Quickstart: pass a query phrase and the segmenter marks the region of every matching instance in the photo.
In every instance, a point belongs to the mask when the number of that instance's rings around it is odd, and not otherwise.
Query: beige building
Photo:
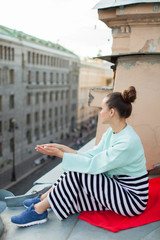
[[[77,119],[78,127],[79,128],[84,124],[88,124],[90,119],[95,120],[97,119],[97,109],[95,108],[90,108],[88,105],[88,96],[91,88],[97,88],[101,86],[112,86],[113,82],[112,80],[113,78],[113,72],[110,67],[111,67],[111,64],[105,61],[103,61],[99,59],[88,59],[81,61],[80,67],[79,84],[79,89],[78,94],[79,92],[78,99],[78,115]]]
[[[109,61],[115,64],[116,73],[115,80],[114,91],[122,91],[132,85],[136,87],[138,96],[133,108],[133,113],[131,117],[127,122],[132,125],[141,138],[144,148],[146,156],[148,170],[152,170],[157,171],[160,167],[160,113],[159,109],[160,107],[159,103],[160,93],[160,7],[159,5],[160,1],[133,1],[129,0],[123,1],[117,1],[114,0],[110,1],[101,1],[95,6],[98,9],[99,19],[112,29],[113,37],[112,56],[104,56],[100,58]],[[109,126],[102,127],[99,123],[97,141],[100,139],[100,136]],[[100,99],[93,101],[92,106],[99,105]]]

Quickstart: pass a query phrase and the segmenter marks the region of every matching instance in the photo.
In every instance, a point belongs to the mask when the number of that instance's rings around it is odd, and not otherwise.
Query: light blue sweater
[[[143,148],[141,141],[139,137],[136,133],[131,126],[127,125],[120,133],[114,134],[112,128],[109,128],[103,135],[101,140],[97,146],[92,149],[84,153],[77,150],[77,154],[68,153],[64,153],[62,163],[62,167],[64,171],[71,171],[83,173],[95,174],[104,173],[111,178],[114,175],[127,175],[135,177],[141,176],[147,173],[146,166],[146,161]]]

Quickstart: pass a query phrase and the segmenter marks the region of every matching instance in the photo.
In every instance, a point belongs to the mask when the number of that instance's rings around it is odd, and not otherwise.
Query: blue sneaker
[[[41,214],[39,214],[35,211],[34,206],[33,204],[29,207],[23,212],[20,215],[14,216],[11,218],[11,222],[15,224],[20,227],[26,227],[34,225],[39,224],[45,223],[47,220],[48,212],[46,211]]]
[[[40,199],[40,195],[39,195],[34,198],[30,199],[26,199],[23,203],[24,207],[28,208],[29,207],[33,204],[36,204],[41,201]]]

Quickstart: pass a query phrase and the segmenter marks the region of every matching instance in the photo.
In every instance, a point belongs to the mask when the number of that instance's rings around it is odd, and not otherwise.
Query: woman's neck
[[[113,124],[110,124],[112,128],[114,134],[115,132],[115,134],[121,132],[127,125],[126,121],[124,120],[121,121],[112,123]]]

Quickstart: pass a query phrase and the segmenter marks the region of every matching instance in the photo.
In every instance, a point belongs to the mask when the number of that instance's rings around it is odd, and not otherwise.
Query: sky
[[[72,51],[76,54],[82,59],[89,57],[95,57],[100,51],[102,55],[107,55],[111,54],[112,36],[111,31],[103,22],[98,19],[97,9],[93,9],[93,8],[99,0],[0,0],[1,11],[0,18],[0,25],[2,25],[34,36],[54,43],[58,43],[64,47]]]

